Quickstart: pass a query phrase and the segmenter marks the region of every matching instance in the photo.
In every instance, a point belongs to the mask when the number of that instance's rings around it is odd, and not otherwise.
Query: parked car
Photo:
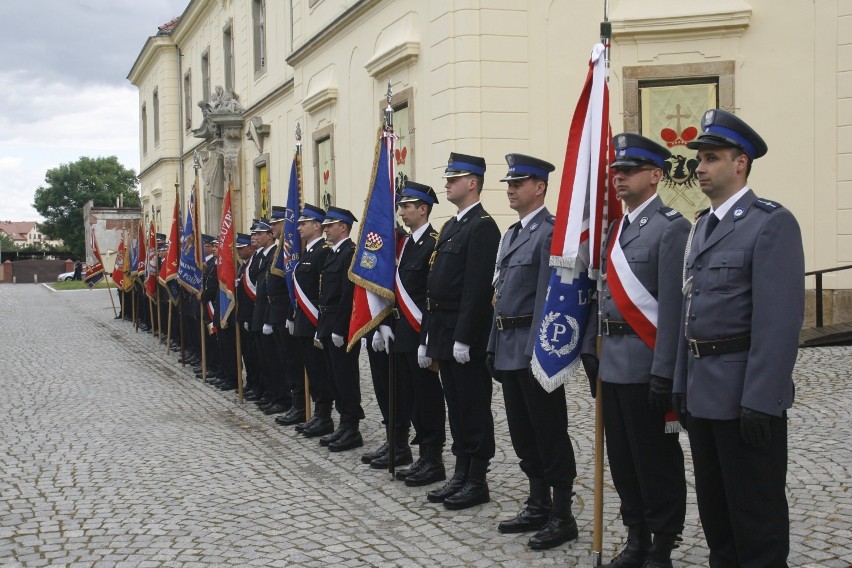
[[[58,281],[69,281],[73,280],[74,275],[74,271],[69,271],[71,272],[65,272],[58,275],[57,280]]]

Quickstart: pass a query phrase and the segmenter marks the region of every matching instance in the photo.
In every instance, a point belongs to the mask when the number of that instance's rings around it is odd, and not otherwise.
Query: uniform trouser
[[[382,424],[387,425],[389,418],[389,359],[386,352],[373,350],[371,342],[372,334],[367,335],[367,351],[375,397],[382,416]],[[399,426],[399,413],[397,408],[397,423]],[[397,400],[400,394],[397,390]]]
[[[278,351],[282,358],[285,386],[286,393],[292,398],[292,404],[298,408],[304,408],[304,374],[303,357],[298,340],[290,334],[285,325],[274,325],[274,336],[278,347]]]
[[[203,338],[205,342],[205,353],[206,367],[207,371],[221,371],[222,365],[222,360],[219,345],[219,337],[218,330],[214,333],[210,333],[209,322],[205,320],[204,325]]]
[[[290,398],[285,369],[285,363],[287,355],[285,351],[286,346],[278,338],[280,331],[284,331],[282,325],[280,330],[276,329],[280,326],[273,326],[273,333],[266,335],[262,335],[263,356],[267,382],[266,397],[271,403],[289,405]]]
[[[617,384],[603,381],[603,411],[607,450],[613,481],[621,501],[622,522],[627,526],[643,525],[652,532],[674,535],[682,533],[686,508],[686,488],[683,453],[676,433],[665,434],[665,415],[652,409],[648,403],[649,384]]]
[[[358,364],[358,360],[360,349],[360,341],[356,343],[351,352],[347,352],[345,343],[342,347],[335,347],[330,336],[321,339],[326,362],[327,371],[335,386],[335,406],[340,416],[340,425],[355,425],[365,417],[361,404],[360,380]]]
[[[576,476],[576,467],[574,451],[567,429],[567,412],[565,394],[562,386],[550,393],[545,391],[527,369],[497,372],[502,384],[510,437],[516,454],[520,460],[520,469],[531,479],[542,479],[549,486],[570,491]]]
[[[257,360],[255,350],[255,335],[244,328],[244,322],[238,322],[236,330],[240,337],[240,350],[246,379],[245,384],[246,388],[251,388],[255,391],[254,387],[258,386],[257,365]]]
[[[767,448],[755,449],[743,443],[740,432],[740,420],[713,420],[690,417],[688,421],[688,431],[695,473],[695,483],[699,514],[710,552],[710,567],[738,566],[746,568],[787,566],[786,561],[789,551],[789,514],[785,491],[787,464],[787,414],[781,417],[771,417],[771,440]]]
[[[190,355],[195,355],[200,357],[200,338],[198,302],[185,302],[183,310],[184,328],[186,335],[186,341],[184,347]]]
[[[452,438],[452,453],[458,457],[472,457],[487,461],[495,456],[494,422],[491,411],[492,389],[492,380],[485,365],[485,356],[472,356],[470,361],[464,364],[459,364],[453,359],[439,359],[440,376],[447,405],[447,410]]]
[[[257,381],[257,393],[268,399],[269,398],[267,394],[270,382],[268,378],[267,365],[265,350],[269,345],[268,336],[263,335],[260,331],[249,331],[252,337],[253,355],[255,362]]]
[[[237,363],[235,322],[230,322],[226,328],[220,328],[217,332],[217,337],[218,347],[221,357],[221,369],[222,375],[225,381],[236,384],[236,365]]]
[[[397,398],[398,407],[397,412],[401,420],[410,420],[416,433],[413,443],[432,448],[438,453],[444,446],[446,437],[445,430],[446,416],[443,393],[437,371],[419,368],[416,351],[400,353],[394,353],[396,364]]]
[[[305,368],[308,374],[309,386],[312,399],[317,406],[317,410],[324,408],[330,413],[335,397],[334,385],[329,376],[323,350],[315,346],[313,336],[308,337],[297,337],[303,356]]]

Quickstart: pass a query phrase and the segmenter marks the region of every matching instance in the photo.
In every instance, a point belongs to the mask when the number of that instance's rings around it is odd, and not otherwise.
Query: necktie
[[[510,246],[514,242],[518,235],[521,229],[521,223],[519,222],[514,225],[514,226],[512,234],[510,238]]]
[[[705,233],[705,240],[709,239],[709,238],[713,231],[720,222],[719,218],[713,213],[710,213],[707,222]]]
[[[625,233],[630,224],[630,220],[628,216],[624,214],[623,221],[621,231],[619,237],[619,243],[623,244],[626,240]]]

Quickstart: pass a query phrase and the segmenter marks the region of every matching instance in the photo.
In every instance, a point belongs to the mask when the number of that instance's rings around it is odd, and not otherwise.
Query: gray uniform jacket
[[[674,389],[674,393],[686,393],[689,413],[698,418],[725,420],[739,418],[742,406],[779,417],[792,404],[794,397],[792,375],[804,313],[804,255],[800,229],[793,215],[779,204],[758,197],[750,189],[728,212],[705,242],[704,237],[708,214],[699,219],[685,265],[685,276],[691,279],[691,293],[684,298]],[[690,351],[686,338],[704,341],[750,335],[751,339],[748,351],[696,358]]]
[[[546,208],[534,216],[526,226],[520,230],[514,242],[510,246],[511,229],[503,236],[497,261],[499,273],[495,289],[495,316],[490,333],[487,352],[495,354],[495,368],[499,370],[517,370],[529,367],[537,335],[531,332],[540,320],[551,272],[549,261],[554,219]],[[532,315],[533,326],[500,330],[496,326],[496,317],[511,317]]]
[[[657,335],[653,351],[637,334],[615,335],[602,335],[599,373],[603,381],[620,384],[648,383],[653,375],[672,380],[674,373],[677,351],[677,335],[681,314],[683,256],[691,223],[675,210],[664,205],[658,194],[642,211],[639,217],[623,230],[620,240],[623,252],[634,275],[658,303]],[[594,348],[589,336],[596,337],[598,324],[597,311],[600,302],[601,319],[622,322],[627,321],[612,298],[606,277],[609,266],[604,252],[602,262],[603,288],[592,308],[583,351],[594,354]],[[608,238],[614,238],[617,225],[613,224]]]

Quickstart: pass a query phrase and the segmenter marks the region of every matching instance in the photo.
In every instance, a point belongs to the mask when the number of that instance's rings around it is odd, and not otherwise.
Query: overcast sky
[[[42,220],[32,206],[34,190],[43,184],[46,170],[81,158],[115,155],[124,166],[139,173],[138,92],[125,78],[148,37],[156,34],[157,28],[183,12],[190,0],[0,0],[0,19],[4,24],[0,40],[0,201],[0,221]]]

